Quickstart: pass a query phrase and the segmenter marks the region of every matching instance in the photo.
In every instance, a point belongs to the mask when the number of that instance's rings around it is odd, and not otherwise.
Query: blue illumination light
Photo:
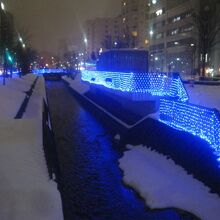
[[[49,73],[47,74],[52,73],[64,73],[65,71],[66,70],[59,68],[61,69],[51,69],[45,68],[47,69],[36,69],[32,70],[32,73],[37,74],[44,74]]]
[[[101,85],[107,88],[124,92],[141,93],[148,93],[154,96],[175,98],[180,101],[188,101],[188,96],[179,76],[179,75],[175,74],[175,77],[168,76],[164,73],[132,73],[116,72],[98,71],[82,70],[82,80],[94,84]]]
[[[82,80],[92,84],[101,85],[107,88],[123,92],[140,93],[148,93],[154,96],[160,97],[160,121],[176,129],[179,129],[188,132],[205,140],[211,145],[218,157],[218,161],[220,161],[220,117],[219,112],[215,110],[194,105],[188,103],[188,95],[178,74],[171,75],[168,76],[164,73],[130,73],[116,72],[96,71],[84,70],[82,73]]]
[[[216,154],[219,158],[220,161],[220,121],[219,112],[216,110],[203,107],[181,102],[165,99],[160,99],[160,121],[174,128],[180,129],[190,133],[199,137],[207,141],[215,151]]]

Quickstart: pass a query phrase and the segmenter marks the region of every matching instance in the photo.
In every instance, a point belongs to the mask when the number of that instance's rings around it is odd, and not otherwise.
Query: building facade
[[[84,40],[85,45],[85,49],[89,57],[91,54],[93,54],[97,55],[105,49],[109,49],[118,48],[121,41],[122,34],[121,17],[122,16],[117,16],[119,17],[111,18],[97,18],[90,20],[89,19],[86,23],[86,35]]]
[[[202,6],[201,2],[204,0],[121,0],[121,15],[116,18],[98,18],[88,21],[86,25],[86,35],[88,39],[87,51],[97,53],[105,49],[120,48],[130,48],[145,49],[149,51],[149,71],[165,71],[179,72],[184,76],[191,77],[192,75],[200,73],[199,66],[201,59],[198,30],[193,17],[193,13],[198,13]],[[220,49],[219,51],[220,45],[217,45],[208,56],[207,64],[208,66],[208,61],[215,70],[220,73]]]

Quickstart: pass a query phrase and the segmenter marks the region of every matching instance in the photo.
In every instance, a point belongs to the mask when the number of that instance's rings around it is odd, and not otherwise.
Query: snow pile
[[[145,200],[147,205],[154,209],[173,207],[188,211],[189,212],[194,214],[203,220],[215,220],[219,218],[220,214],[220,198],[215,194],[211,194],[208,188],[190,175],[181,167],[177,165],[170,159],[145,147],[141,146],[134,147],[128,146],[130,150],[125,152],[123,156],[119,161],[119,165],[124,173],[123,179],[126,184],[132,187],[139,192],[139,193]]]
[[[115,135],[114,139],[118,141],[121,139],[120,135],[118,134],[116,135]]]
[[[61,78],[68,83],[69,83],[69,86],[73,89],[80,94],[83,94],[89,91],[90,87],[89,83],[83,82],[82,82],[80,78],[76,78],[75,80],[70,79],[72,78],[66,77]]]
[[[0,155],[0,180],[1,184],[0,191],[0,219],[9,220],[51,220],[63,219],[62,214],[62,209],[60,196],[56,188],[56,184],[52,181],[50,181],[47,172],[46,162],[45,161],[42,143],[41,120],[14,120],[0,121],[0,138],[1,142]]]
[[[219,110],[220,112],[220,86],[206,85],[199,85],[195,84],[193,88],[190,84],[186,84],[185,87],[188,93],[189,97],[189,102],[193,104],[199,105],[210,108],[215,108]]]

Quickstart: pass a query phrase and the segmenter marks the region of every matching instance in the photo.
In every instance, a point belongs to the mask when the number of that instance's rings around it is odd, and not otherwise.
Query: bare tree
[[[196,28],[196,32],[198,39],[199,64],[199,66],[201,70],[201,75],[205,77],[205,73],[206,65],[210,59],[210,55],[213,49],[216,44],[220,43],[220,39],[217,39],[217,36],[220,31],[220,20],[219,13],[217,9],[218,8],[217,6],[220,2],[219,0],[200,0],[199,3],[199,10],[194,9],[192,14],[193,18],[194,27]]]

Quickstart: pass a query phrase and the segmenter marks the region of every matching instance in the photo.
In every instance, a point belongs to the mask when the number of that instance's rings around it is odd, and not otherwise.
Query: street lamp
[[[1,2],[1,8],[4,12],[5,10],[5,6],[3,2]]]
[[[0,49],[2,50],[2,63],[4,67],[3,70],[3,85],[5,85],[5,66],[4,66],[6,61],[5,60],[5,46],[2,39],[3,35],[3,30],[2,32],[3,28],[3,12],[5,12],[5,6],[3,2],[1,2],[0,18],[1,22],[0,26],[1,30],[0,32],[1,38],[1,40],[2,44]]]

